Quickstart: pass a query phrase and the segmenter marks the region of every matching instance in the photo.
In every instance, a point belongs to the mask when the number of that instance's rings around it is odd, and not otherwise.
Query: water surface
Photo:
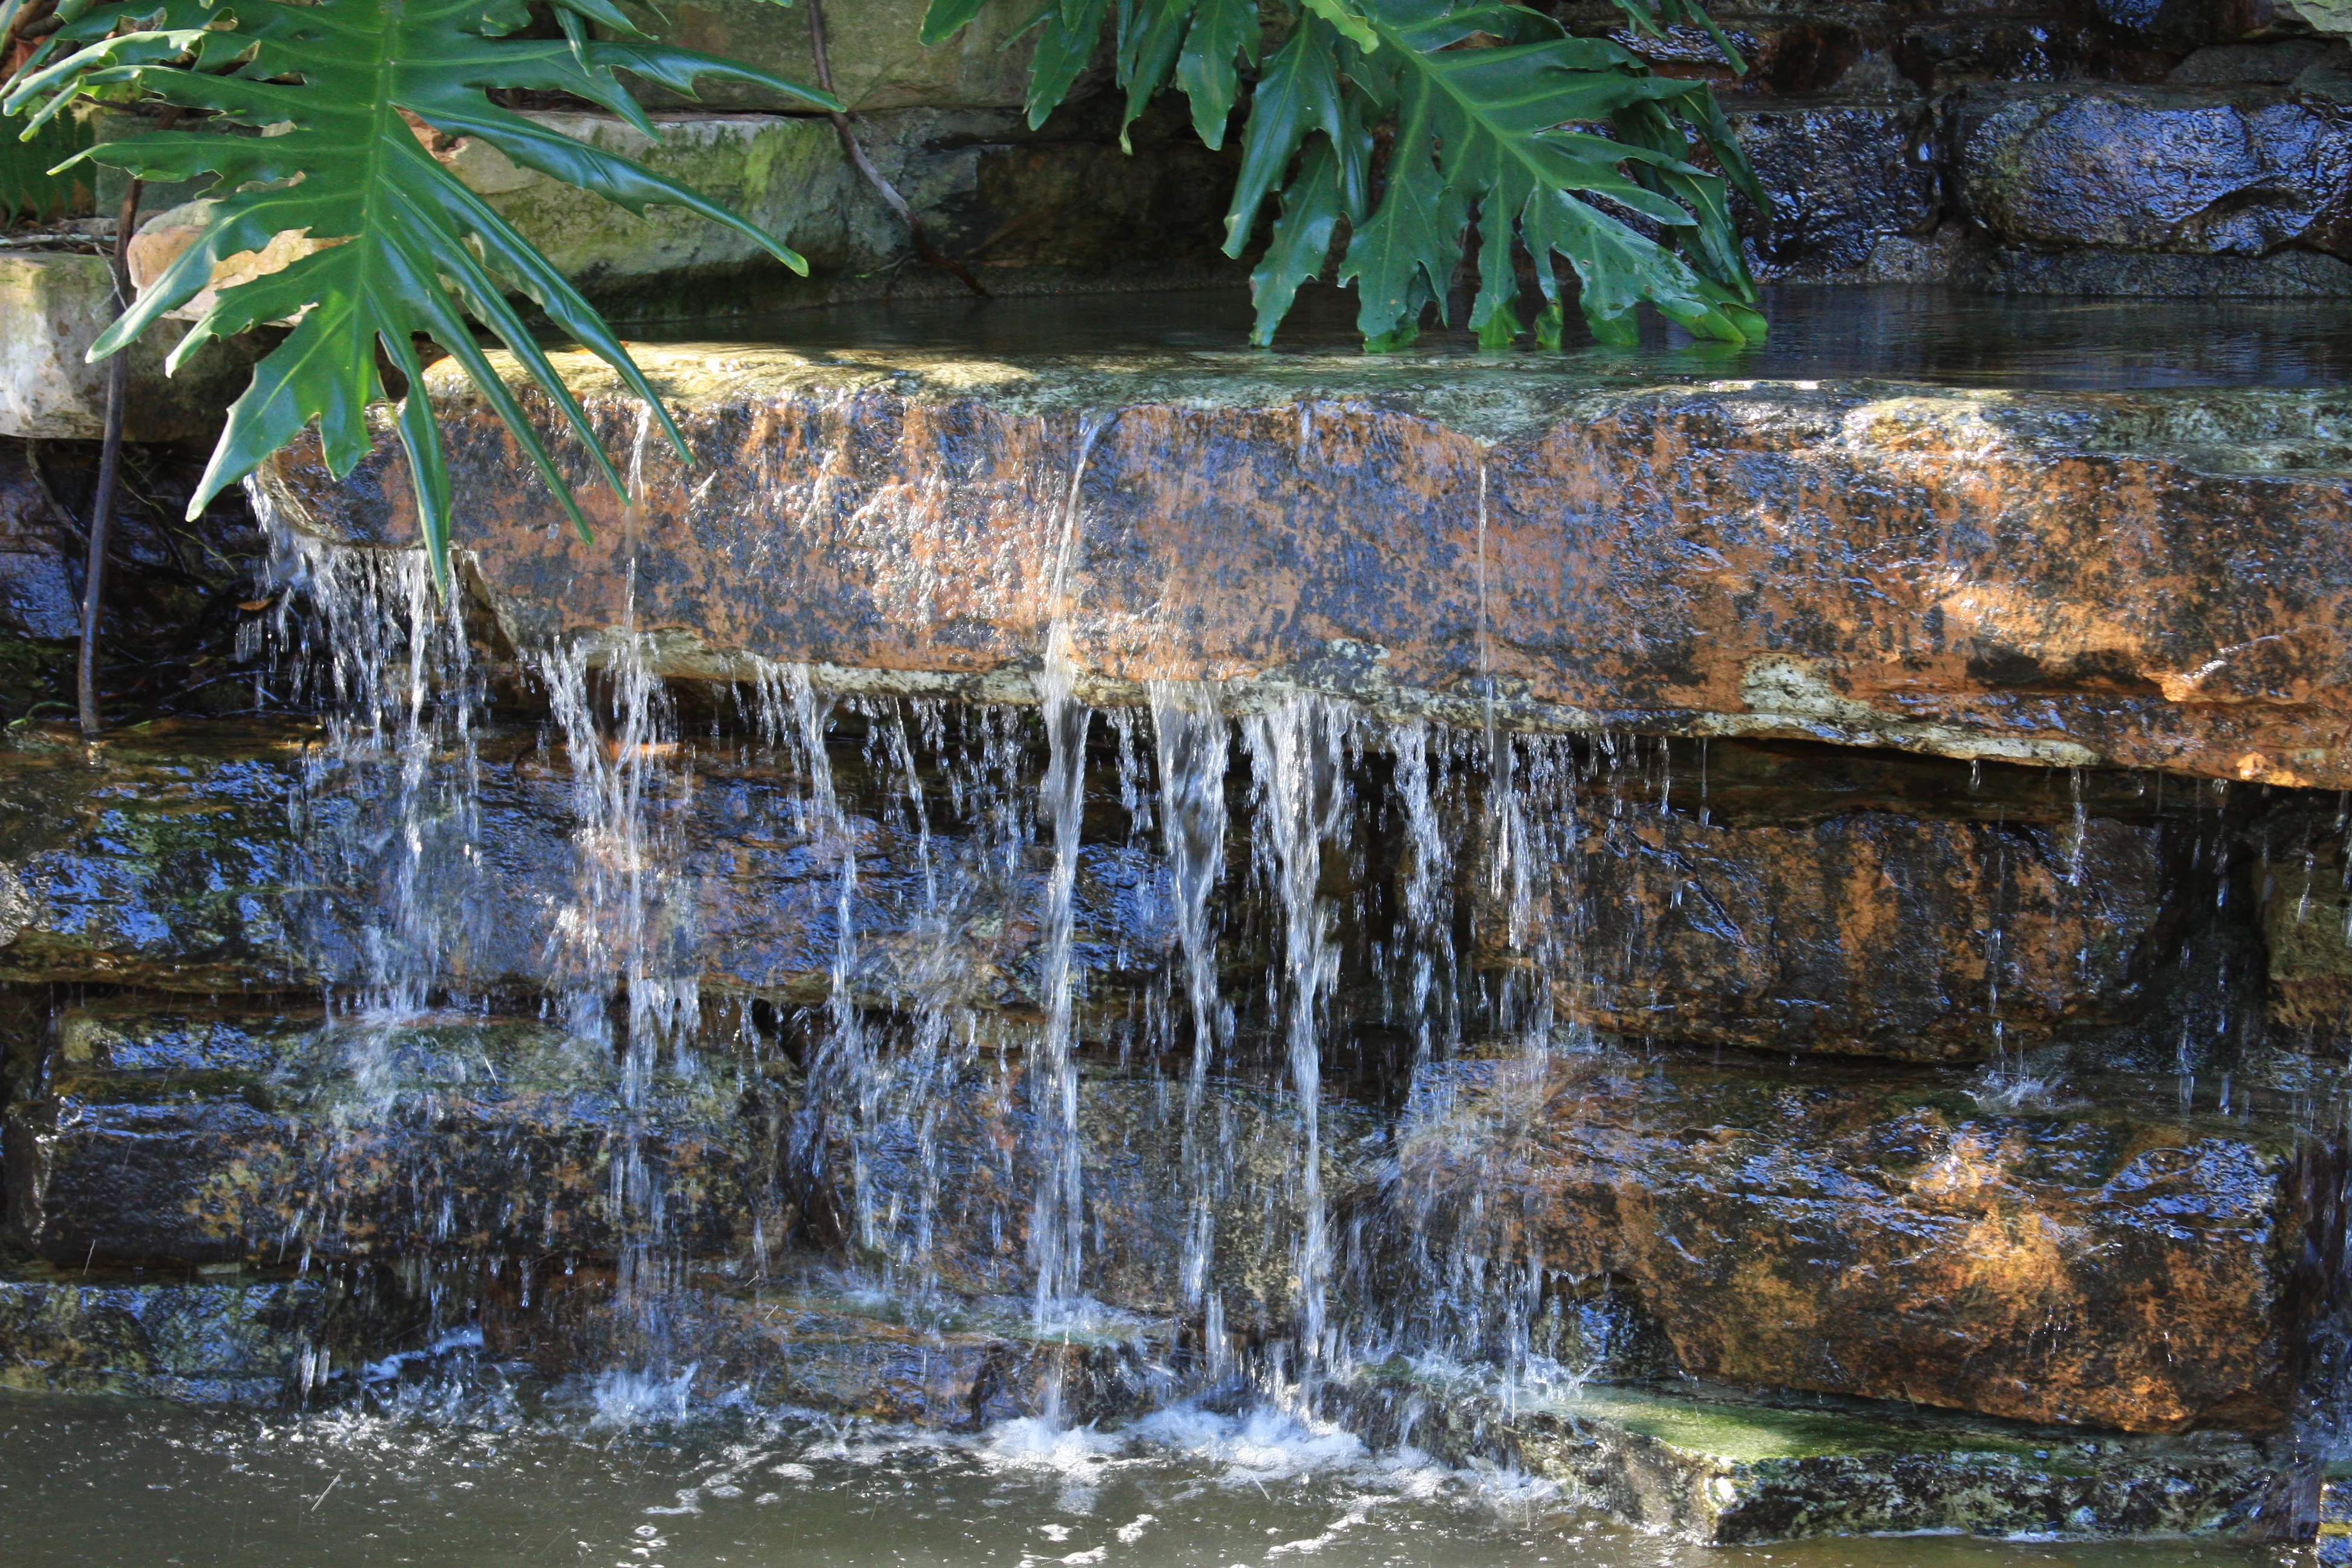
[[[1649,1539],[1598,1520],[1547,1489],[1506,1474],[1449,1472],[1414,1456],[1369,1454],[1354,1439],[1266,1412],[1237,1416],[1179,1407],[1116,1435],[1013,1422],[971,1439],[770,1413],[665,1411],[659,1384],[615,1399],[608,1386],[601,1407],[593,1393],[527,1413],[512,1403],[413,1389],[402,1398],[306,1413],[211,1412],[101,1398],[0,1394],[0,1561],[14,1568],[198,1565],[608,1565],[612,1568],[857,1568],[869,1564],[1001,1564],[1004,1568],[2263,1568],[2296,1560],[2283,1549],[2181,1542],[2117,1545],[1917,1538],[1841,1540],[1710,1551]]]
[[[1742,351],[1701,343],[1650,315],[1639,348],[1617,349],[1585,343],[1555,356],[1521,344],[1512,357],[1538,356],[1598,379],[1655,375],[1790,379],[1889,378],[1957,386],[2080,390],[2204,386],[2334,386],[2352,377],[2352,315],[2340,301],[2284,299],[2189,300],[1988,295],[1912,284],[1767,288],[1768,342]],[[1252,311],[1244,289],[849,306],[639,325],[628,330],[639,341],[755,341],[812,350],[893,348],[1009,357],[1150,351],[1245,353]],[[1351,295],[1310,288],[1277,337],[1276,355],[1359,353]],[[1406,357],[1477,355],[1475,340],[1461,329],[1425,331]]]

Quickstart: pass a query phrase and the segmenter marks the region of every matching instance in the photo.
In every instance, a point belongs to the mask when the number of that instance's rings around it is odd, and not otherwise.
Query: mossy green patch
[[[1840,1409],[1810,1409],[1656,1394],[1617,1388],[1591,1387],[1546,1409],[1586,1420],[1605,1422],[1689,1453],[1744,1464],[1801,1458],[1920,1454],[1973,1454],[2029,1458],[2046,1454],[2048,1465],[2062,1462],[2048,1442],[2002,1433],[1987,1424],[1924,1416],[1917,1420],[1887,1420]]]

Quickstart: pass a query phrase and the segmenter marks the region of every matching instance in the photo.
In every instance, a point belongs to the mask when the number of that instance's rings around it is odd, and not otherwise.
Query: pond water
[[[1576,346],[1543,359],[1599,380],[1664,375],[1774,379],[1889,378],[1958,386],[2097,390],[2207,386],[2338,386],[2352,377],[2352,315],[2334,301],[2284,299],[2184,300],[1981,295],[1933,286],[1846,286],[1767,288],[1763,305],[1772,328],[1766,343],[1738,351],[1700,342],[1647,312],[1639,347]],[[868,305],[631,325],[626,335],[639,341],[759,341],[813,350],[896,349],[1012,356],[1164,351],[1245,353],[1252,316],[1245,291],[1220,290]],[[1276,339],[1276,354],[1360,353],[1351,295],[1308,289]],[[1475,340],[1461,329],[1427,331],[1403,357],[1475,356]],[[1515,358],[1538,355],[1523,340]]]
[[[533,1405],[423,1387],[341,1408],[276,1414],[199,1410],[113,1399],[0,1394],[0,1562],[11,1568],[311,1563],[657,1568],[947,1563],[1025,1568],[1482,1568],[1500,1564],[1602,1568],[2024,1568],[2265,1567],[2305,1560],[2282,1548],[2185,1542],[2116,1544],[1981,1542],[1949,1538],[1848,1539],[1709,1550],[1661,1542],[1600,1521],[1558,1495],[1509,1474],[1446,1471],[1409,1452],[1382,1455],[1270,1410],[1230,1415],[1180,1405],[1114,1435],[1014,1421],[967,1438],[782,1414],[666,1408],[664,1387],[605,1388]]]

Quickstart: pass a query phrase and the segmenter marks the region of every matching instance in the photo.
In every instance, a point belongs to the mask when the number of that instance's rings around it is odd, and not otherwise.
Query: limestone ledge
[[[1381,713],[1537,729],[1799,738],[2056,766],[2126,765],[2293,785],[2352,784],[2352,405],[2334,391],[2228,389],[2058,393],[1609,373],[1584,360],[1172,353],[961,356],[885,348],[801,352],[755,344],[656,344],[635,349],[701,460],[690,468],[644,433],[643,411],[601,364],[575,353],[559,360],[606,447],[641,463],[643,491],[633,512],[603,489],[572,441],[557,444],[598,530],[584,544],[479,397],[444,367],[433,374],[460,493],[467,576],[515,647],[629,638],[663,675],[730,679],[765,661],[806,661],[836,689],[1024,700],[1050,624],[1064,617],[1086,699],[1132,704],[1153,679],[1224,681],[1239,702],[1299,687],[1350,698]],[[406,475],[388,433],[347,484],[331,479],[310,447],[274,459],[259,483],[282,525],[347,543],[395,543],[411,536]],[[1075,472],[1080,513],[1064,595],[1054,572]]]

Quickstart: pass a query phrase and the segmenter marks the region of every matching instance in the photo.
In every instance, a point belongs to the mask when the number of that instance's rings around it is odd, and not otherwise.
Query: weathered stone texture
[[[1764,1068],[1664,1059],[1640,1076],[1597,1063],[1555,1065],[1539,1085],[1506,1064],[1429,1086],[1426,1111],[1401,1131],[1399,1209],[1423,1211],[1422,1229],[1486,1235],[1496,1258],[1536,1254],[1559,1290],[1630,1286],[1687,1370],[1740,1382],[1901,1400],[2018,1418],[2163,1433],[2204,1425],[2258,1430],[2284,1426],[2310,1284],[2298,1275],[2311,1200],[2305,1163],[2330,1156],[2288,1131],[2170,1115],[2129,1093],[2070,1109],[2008,1109],[1939,1081],[1869,1072],[1801,1077]]]
[[[1886,238],[1915,238],[1933,227],[1940,213],[1931,117],[1918,102],[1813,103],[1747,100],[1727,105],[1729,118],[1773,207],[1769,227],[1749,214],[1746,226],[1759,278],[1790,280],[1864,273]]]
[[[51,439],[95,439],[104,433],[109,368],[85,362],[85,353],[118,312],[110,270],[106,259],[90,254],[0,250],[0,435]],[[129,439],[145,442],[211,438],[262,349],[248,338],[209,344],[172,376],[163,367],[176,334],[155,329],[128,349],[131,382],[124,429]]]
[[[326,1029],[318,1016],[224,1013],[135,1000],[65,1016],[41,1096],[20,1096],[5,1110],[8,1226],[17,1242],[58,1266],[95,1260],[196,1265],[489,1254],[511,1247],[602,1258],[651,1238],[682,1255],[730,1255],[747,1247],[753,1228],[788,1229],[760,1163],[761,1121],[738,1119],[737,1097],[751,1086],[658,1081],[638,1107],[626,1103],[609,1063],[545,1026],[499,1021]]]
[[[2343,459],[2333,397],[2302,393],[1979,394],[1915,387],[1753,383],[1623,387],[1524,362],[1100,359],[1066,363],[678,346],[643,352],[708,468],[646,451],[645,519],[633,531],[583,468],[577,475],[599,542],[581,544],[488,409],[440,376],[454,470],[476,502],[458,525],[509,636],[525,646],[617,625],[631,580],[640,624],[665,628],[671,673],[727,674],[742,653],[901,675],[909,688],[1019,692],[1058,610],[1091,697],[1133,701],[1147,677],[1280,681],[1364,699],[1377,709],[1477,716],[1486,656],[1512,723],[1827,739],[1968,756],[2147,766],[2302,785],[2351,784],[2352,491],[2330,468]],[[275,459],[264,479],[288,523],[336,538],[409,538],[402,461],[387,438],[348,487],[329,480],[308,447]],[[1089,449],[1071,605],[1052,602],[1048,570],[1083,408],[1119,408]],[[579,356],[565,363],[609,448],[635,441],[637,407]],[[660,539],[629,576],[614,540]]]
[[[1839,771],[1835,759],[1757,756],[1727,749],[1705,806],[1687,771],[1681,808],[1596,800],[1568,854],[1537,872],[1539,915],[1555,931],[1565,963],[1551,984],[1567,1016],[1612,1035],[1778,1050],[1814,1050],[1922,1060],[1972,1060],[2032,1045],[2063,1028],[2130,1020],[2159,988],[2170,942],[2207,879],[2190,874],[2188,833],[2103,816],[2073,822],[2042,805],[2018,816],[1894,813],[1875,803],[1808,820],[1826,795],[1791,795],[1791,817],[1739,806],[1739,772],[1778,762],[1790,773]]]
[[[1955,116],[1958,185],[1970,216],[2003,240],[2039,247],[2095,246],[2134,250],[2261,255],[2288,245],[2341,254],[2352,241],[2352,124],[2335,105],[2304,101],[2273,89],[2105,88],[2095,91],[1972,89]]]
[[[918,36],[929,0],[857,0],[825,10],[827,53],[835,94],[855,112],[905,108],[1017,108],[1024,102],[1034,37],[1024,30],[1031,13],[1015,0],[993,0],[953,39],[926,48]],[[759,0],[677,0],[659,6],[633,5],[642,26],[670,44],[734,59],[807,87],[818,85],[807,9]],[[811,105],[756,84],[711,80],[698,90],[700,102],[712,108],[808,110]],[[647,93],[651,102],[665,95],[656,88]]]
[[[1351,1421],[1375,1439],[1406,1440],[1453,1463],[1505,1461],[1566,1485],[1613,1515],[1659,1533],[1713,1546],[1821,1536],[1954,1531],[2009,1537],[2194,1533],[2226,1529],[2266,1502],[2281,1465],[2271,1446],[2227,1433],[2084,1440],[2069,1430],[1956,1416],[1911,1405],[1801,1397],[1759,1398],[1755,1391],[1685,1384],[1667,1391],[1590,1386],[1565,1399],[1504,1401],[1385,1366],[1359,1378],[1337,1396]]]
[[[311,1280],[187,1284],[93,1282],[84,1277],[0,1282],[0,1387],[37,1393],[96,1393],[217,1403],[266,1403],[297,1386],[305,1364],[331,1337],[340,1290],[329,1282]]]

